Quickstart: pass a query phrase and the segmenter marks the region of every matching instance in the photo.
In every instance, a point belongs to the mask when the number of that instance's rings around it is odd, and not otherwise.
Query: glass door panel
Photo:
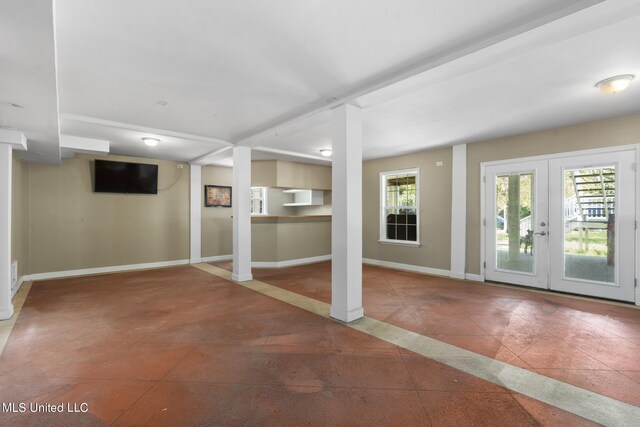
[[[496,176],[496,196],[495,200],[496,206],[496,265],[496,269],[533,273],[534,267],[533,234],[532,229],[533,217],[532,212],[533,202],[534,174],[529,172]]]
[[[603,167],[564,170],[563,230],[564,236],[564,278],[573,279],[580,279],[599,282],[615,283],[615,209],[616,187],[616,165],[608,165]]]
[[[635,174],[633,167],[635,151],[627,151],[556,159],[549,162],[550,232],[550,288],[561,291],[627,301],[634,301],[635,237]]]
[[[489,280],[546,288],[548,284],[547,275],[547,217],[548,207],[547,186],[548,170],[546,161],[508,164],[486,167],[485,174],[487,182],[485,197],[485,215],[486,231],[485,252],[486,258],[485,277]]]

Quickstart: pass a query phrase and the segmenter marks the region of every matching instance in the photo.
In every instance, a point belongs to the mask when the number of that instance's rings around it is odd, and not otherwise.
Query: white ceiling
[[[52,159],[56,163],[59,159],[58,136],[59,132],[55,50],[53,14],[53,8],[50,1],[38,1],[2,0],[0,4],[0,126],[17,129],[23,132],[28,139],[29,153],[26,158],[38,161]],[[22,107],[15,107],[10,104],[16,104]]]
[[[382,0],[310,1],[288,0],[234,2],[194,0],[176,2],[152,0],[59,0],[55,1],[55,38],[61,133],[111,141],[111,153],[190,162],[236,143],[266,149],[253,158],[286,158],[320,163],[318,149],[330,146],[330,107],[348,101],[364,107],[364,158],[378,158],[438,146],[475,141],[640,111],[640,84],[636,83],[626,92],[607,97],[598,93],[592,85],[602,78],[624,73],[640,74],[640,1],[626,0],[527,0],[447,1],[421,0]],[[1,35],[8,33],[22,44],[13,51],[2,48],[2,60],[16,65],[11,73],[0,69],[2,81],[19,82],[0,102],[31,102],[51,113],[51,93],[55,94],[55,63],[53,59],[51,1],[40,0],[37,8],[14,10],[19,0],[6,0]],[[41,130],[50,134],[38,138],[57,148],[57,133],[43,124],[16,119],[14,107],[0,106],[0,125],[29,130]],[[41,99],[29,98],[28,77],[23,71],[32,67],[48,75],[34,79],[44,90],[36,90]],[[152,149],[141,144],[141,136],[158,136],[162,144]],[[228,150],[200,162],[228,163]],[[23,36],[34,39],[30,44],[20,40]]]

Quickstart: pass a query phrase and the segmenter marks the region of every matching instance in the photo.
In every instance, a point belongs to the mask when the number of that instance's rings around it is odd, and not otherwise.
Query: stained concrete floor
[[[197,269],[187,266],[165,269],[56,280],[34,283],[0,357],[0,402],[88,403],[88,413],[1,413],[1,425],[525,425],[590,425],[590,421],[391,344]],[[640,394],[640,309],[364,266],[364,307],[367,315],[417,333],[638,406]],[[259,280],[326,303],[330,298],[330,263],[322,263],[285,269],[253,271]]]

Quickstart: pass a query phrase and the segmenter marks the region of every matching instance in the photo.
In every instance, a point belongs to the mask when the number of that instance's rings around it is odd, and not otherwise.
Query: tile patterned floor
[[[366,315],[444,342],[502,361],[635,405],[640,405],[640,308],[545,293],[531,292],[513,287],[481,285],[477,283],[369,266],[363,266],[363,303]],[[330,287],[331,266],[328,262],[281,269],[254,269],[254,278],[284,289],[329,303],[331,298]],[[212,264],[230,270],[230,261]]]
[[[0,359],[0,402],[89,403],[88,413],[0,413],[0,425],[507,425],[591,425],[588,421],[318,316],[191,267],[163,269],[34,283]],[[640,381],[640,330],[640,310],[369,267],[365,267],[365,308],[367,315],[423,334],[638,405]],[[328,263],[284,269],[254,271],[258,279],[326,302],[330,297]]]

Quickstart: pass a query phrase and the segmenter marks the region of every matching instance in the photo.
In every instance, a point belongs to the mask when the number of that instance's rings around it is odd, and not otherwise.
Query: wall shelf
[[[316,206],[324,204],[324,195],[323,191],[319,190],[297,189],[290,189],[282,191],[285,193],[290,193],[294,195],[294,201],[289,203],[284,203],[283,206]]]

